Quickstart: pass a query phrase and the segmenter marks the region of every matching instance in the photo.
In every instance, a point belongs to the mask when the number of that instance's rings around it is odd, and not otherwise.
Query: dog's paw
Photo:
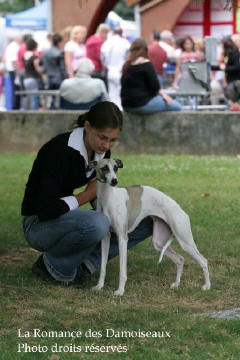
[[[209,284],[204,284],[201,289],[204,291],[210,290],[211,285]]]
[[[179,287],[179,283],[175,282],[171,284],[170,287],[171,289],[175,289]]]
[[[98,284],[91,289],[94,291],[100,291],[103,287],[103,285],[99,284]]]
[[[115,297],[116,296],[123,296],[124,292],[124,290],[121,290],[119,289],[117,290],[113,293]]]

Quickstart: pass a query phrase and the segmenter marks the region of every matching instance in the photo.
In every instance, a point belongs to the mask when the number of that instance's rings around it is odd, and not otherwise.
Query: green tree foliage
[[[34,6],[35,4],[34,0],[5,0],[7,1],[0,2],[0,13],[3,15],[10,13],[16,13],[25,10]]]
[[[133,7],[129,7],[126,3],[125,0],[119,0],[118,4],[117,4],[113,10],[121,17],[126,20],[134,20],[134,12]]]

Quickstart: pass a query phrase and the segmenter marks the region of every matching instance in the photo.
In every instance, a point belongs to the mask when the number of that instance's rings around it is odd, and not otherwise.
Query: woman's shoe
[[[37,260],[33,265],[32,268],[32,272],[36,275],[40,277],[41,279],[46,280],[44,281],[54,280],[48,271],[45,264],[43,260],[43,254],[41,254],[39,258]]]

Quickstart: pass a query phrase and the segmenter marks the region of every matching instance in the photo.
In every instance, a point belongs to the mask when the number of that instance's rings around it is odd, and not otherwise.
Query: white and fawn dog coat
[[[161,261],[164,254],[174,262],[177,266],[177,274],[175,282],[171,286],[173,289],[179,286],[183,269],[184,258],[178,254],[169,246],[175,237],[182,248],[198,262],[203,271],[205,282],[201,289],[206,290],[210,289],[210,282],[207,261],[199,252],[195,243],[192,235],[189,217],[174,200],[160,191],[152,187],[146,186],[136,186],[121,188],[114,186],[118,183],[116,173],[118,169],[123,167],[121,160],[107,159],[103,159],[98,162],[94,161],[89,163],[89,168],[96,168],[97,186],[97,210],[102,212],[109,218],[113,232],[115,232],[118,238],[119,246],[120,266],[119,287],[114,295],[123,295],[127,276],[127,248],[128,234],[134,230],[145,217],[151,216],[153,219],[153,235],[152,239],[155,249],[161,252],[159,262]],[[110,239],[110,232],[102,241],[102,258],[100,276],[98,284],[94,289],[99,291],[104,286]]]

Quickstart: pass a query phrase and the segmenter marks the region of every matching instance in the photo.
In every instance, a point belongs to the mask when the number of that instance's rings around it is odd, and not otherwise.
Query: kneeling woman
[[[128,57],[123,67],[121,83],[121,99],[124,110],[135,113],[140,114],[156,113],[162,111],[177,111],[182,110],[182,106],[161,90],[154,67],[148,58],[148,50],[147,45],[144,39],[139,38],[132,43]]]
[[[88,274],[93,272],[100,267],[101,259],[100,241],[109,230],[110,225],[108,219],[103,213],[91,210],[77,209],[82,205],[96,198],[96,180],[94,171],[88,171],[88,162],[93,159],[97,160],[111,157],[110,149],[119,137],[122,129],[122,114],[116,105],[110,102],[102,102],[95,105],[86,113],[79,116],[76,128],[71,132],[58,135],[43,146],[40,150],[35,161],[26,186],[22,207],[23,223],[23,228],[26,239],[30,246],[43,253],[32,267],[33,272],[45,280],[54,279],[61,282],[81,285]],[[152,234],[152,221],[147,218],[129,236],[129,247],[133,246]],[[118,255],[118,246],[115,235],[112,233],[109,258]],[[87,185],[85,190],[74,195],[73,190],[85,185]]]

